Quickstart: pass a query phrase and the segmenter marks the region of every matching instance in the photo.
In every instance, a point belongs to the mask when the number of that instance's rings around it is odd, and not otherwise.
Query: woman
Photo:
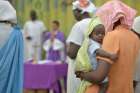
[[[80,73],[80,76],[86,80],[87,80],[94,83],[99,83],[103,80],[106,75],[108,75],[109,83],[108,90],[107,88],[107,93],[133,93],[133,73],[134,69],[135,61],[139,48],[140,44],[139,43],[139,38],[131,31],[129,30],[131,29],[134,17],[135,17],[136,11],[132,9],[120,1],[118,0],[113,0],[111,1],[110,1],[105,4],[98,10],[96,15],[99,16],[105,26],[107,33],[105,37],[103,42],[102,49],[103,49],[108,52],[113,53],[118,55],[118,60],[117,60],[114,62],[107,58],[102,57],[98,57],[99,63],[98,67],[97,67],[96,71],[92,71],[87,73]],[[94,91],[94,90],[92,87],[92,86],[87,88],[86,93],[97,93],[92,91]]]
[[[84,33],[87,29],[90,22],[91,21],[90,14],[93,14],[96,9],[95,5],[91,2],[87,2],[90,3],[86,8],[82,7],[80,7],[80,3],[79,1],[81,0],[77,0],[72,3],[73,5],[73,9],[75,18],[78,22],[74,24],[69,35],[67,39],[67,47],[68,63],[68,72],[67,87],[67,93],[76,93],[78,88],[80,84],[80,79],[78,78],[76,78],[74,69],[75,67],[75,59],[78,51],[83,42],[84,38]],[[78,16],[81,20],[77,20]],[[78,12],[75,12],[76,11]]]
[[[86,32],[84,41],[82,45],[81,46],[81,47],[78,52],[76,60],[76,65],[75,70],[78,71],[86,72],[94,70],[96,70],[96,69],[98,65],[98,63],[96,59],[96,56],[101,56],[107,58],[108,58],[114,61],[115,60],[117,59],[117,56],[113,54],[111,54],[101,49],[101,45],[104,37],[105,35],[105,29],[104,25],[103,25],[98,17],[93,17],[93,18],[90,23],[87,31]],[[82,81],[79,88],[77,93],[85,93],[86,86],[87,87],[91,85],[91,83],[84,80],[82,80]],[[100,86],[108,83],[108,79],[106,78],[100,85],[94,84],[95,85],[99,87]],[[100,88],[100,90],[104,90],[102,89]]]
[[[17,22],[16,11],[15,10],[12,6],[8,1],[1,0],[0,3],[0,93],[22,93],[23,91],[23,41],[22,34],[19,28],[14,25],[18,23]]]

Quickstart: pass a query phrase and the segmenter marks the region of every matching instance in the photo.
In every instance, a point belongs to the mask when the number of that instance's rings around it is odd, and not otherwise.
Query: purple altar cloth
[[[37,64],[25,63],[24,68],[24,88],[27,89],[51,89],[55,91],[55,93],[60,93],[60,89],[58,84],[58,80],[67,76],[67,71],[68,65],[66,64],[58,64],[54,62],[53,63],[41,64]]]

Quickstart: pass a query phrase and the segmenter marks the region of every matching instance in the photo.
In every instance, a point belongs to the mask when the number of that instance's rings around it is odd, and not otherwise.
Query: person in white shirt
[[[26,46],[26,52],[24,53],[28,53],[24,56],[26,56],[26,60],[31,58],[32,59],[36,60],[37,61],[41,59],[41,48],[42,34],[46,29],[46,28],[43,22],[37,19],[37,16],[36,11],[32,10],[30,13],[30,20],[25,23],[24,28],[24,34]]]
[[[90,20],[91,22],[90,13],[93,13],[96,9],[94,5],[89,1],[87,2],[89,3],[88,6],[86,6],[86,8],[86,9],[81,7],[80,6],[80,0],[79,2],[78,0],[74,2],[73,5],[73,10],[79,10],[78,14],[80,11],[81,17],[80,15],[81,19],[81,20],[76,23],[75,24],[72,28],[72,29],[67,39],[67,46],[68,62],[68,73],[67,88],[67,93],[76,93],[78,88],[80,84],[80,79],[76,78],[75,71],[74,72],[75,66],[75,62],[74,62],[78,51],[83,42],[84,38],[84,31],[86,31],[88,27]],[[76,15],[75,13],[77,13],[78,12],[74,12],[74,13],[74,17]],[[87,7],[91,7],[89,8],[88,9]]]
[[[135,93],[140,93],[140,51],[139,49],[139,54],[136,60],[136,67],[134,76],[134,80],[136,84],[135,89]],[[133,29],[133,30],[140,38],[140,16],[139,16],[135,18],[132,29]]]

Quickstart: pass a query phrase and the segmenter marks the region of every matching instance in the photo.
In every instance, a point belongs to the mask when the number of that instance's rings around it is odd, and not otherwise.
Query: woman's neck
[[[128,29],[130,28],[126,25],[121,24],[121,25],[116,26],[115,29],[122,28]]]

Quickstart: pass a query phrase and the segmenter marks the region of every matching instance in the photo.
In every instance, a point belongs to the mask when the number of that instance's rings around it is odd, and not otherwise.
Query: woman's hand
[[[99,62],[97,63],[99,63],[97,68],[98,69],[87,72],[84,72],[78,71],[75,73],[77,77],[78,77],[85,80],[90,82],[94,84],[96,83],[97,84],[101,83],[105,78],[108,74],[111,64],[105,61],[101,60],[99,60]]]
[[[85,73],[81,71],[76,71],[78,72],[75,72],[77,78],[80,78],[82,81],[84,78]]]

